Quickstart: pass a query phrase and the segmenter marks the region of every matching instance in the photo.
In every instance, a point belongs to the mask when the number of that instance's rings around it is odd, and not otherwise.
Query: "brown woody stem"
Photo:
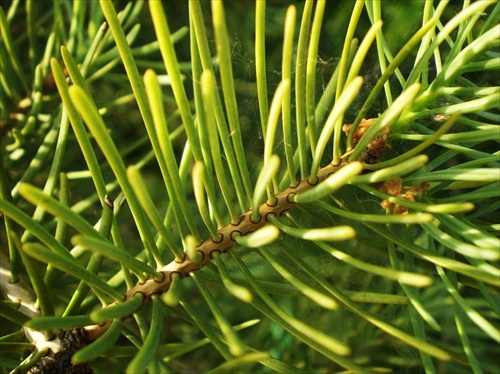
[[[330,164],[319,170],[315,184],[310,183],[309,178],[303,179],[298,185],[289,187],[285,190],[275,195],[275,205],[270,205],[266,202],[259,207],[259,221],[252,221],[252,211],[250,210],[240,216],[238,224],[229,224],[223,227],[218,230],[221,240],[215,241],[212,237],[203,241],[197,249],[202,255],[201,261],[195,263],[185,256],[182,262],[173,261],[156,271],[164,276],[159,281],[151,276],[145,281],[128,290],[124,295],[124,301],[128,300],[139,293],[144,295],[144,300],[138,309],[151,301],[151,296],[155,294],[160,295],[168,290],[172,281],[172,273],[178,273],[181,279],[188,276],[190,272],[200,269],[212,259],[212,252],[224,253],[236,244],[234,234],[237,233],[242,236],[258,230],[266,224],[271,216],[277,217],[282,215],[286,211],[293,207],[296,203],[290,201],[290,196],[307,190],[322,182],[329,176],[347,163],[343,162],[338,165]],[[90,342],[96,340],[109,328],[110,322],[103,325],[96,325],[88,326],[83,328],[87,341]]]

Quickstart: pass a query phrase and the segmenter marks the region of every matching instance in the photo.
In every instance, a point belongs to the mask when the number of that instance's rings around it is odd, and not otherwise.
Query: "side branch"
[[[212,252],[224,253],[230,249],[236,244],[235,235],[244,236],[261,228],[268,222],[270,217],[277,217],[282,215],[286,211],[292,208],[296,203],[290,201],[290,196],[307,190],[319,184],[346,164],[346,161],[338,165],[330,164],[319,170],[315,184],[310,183],[308,178],[301,181],[298,185],[289,187],[285,190],[274,195],[276,200],[274,205],[270,205],[266,202],[259,207],[259,221],[252,221],[252,209],[239,217],[239,222],[236,224],[229,224],[219,229],[218,232],[221,238],[219,241],[215,241],[212,237],[203,241],[196,249],[202,254],[202,259],[198,262],[194,262],[185,255],[183,262],[173,261],[156,271],[164,276],[160,281],[151,276],[145,281],[128,290],[124,295],[124,301],[131,299],[138,293],[144,296],[143,302],[139,308],[150,302],[152,295],[159,295],[167,291],[171,285],[173,272],[179,274],[181,279],[189,276],[190,272],[200,269],[212,259]],[[88,342],[94,341],[106,331],[110,324],[88,326],[83,328],[86,338]]]

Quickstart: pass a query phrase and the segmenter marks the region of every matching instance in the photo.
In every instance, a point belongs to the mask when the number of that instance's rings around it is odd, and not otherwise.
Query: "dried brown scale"
[[[205,240],[199,245],[197,249],[203,256],[200,262],[194,262],[186,256],[182,262],[173,261],[156,271],[163,274],[163,279],[157,280],[151,276],[143,282],[139,282],[136,286],[128,290],[124,295],[124,301],[131,299],[138,294],[142,294],[144,298],[143,302],[138,309],[151,301],[151,296],[155,294],[160,295],[168,290],[172,281],[172,273],[178,273],[181,279],[188,276],[190,272],[200,269],[211,260],[213,252],[217,252],[224,253],[235,245],[236,242],[234,236],[235,232],[242,236],[246,235],[263,227],[268,221],[270,215],[275,216],[279,216],[297,204],[289,200],[290,196],[307,190],[322,182],[329,176],[341,168],[346,162],[337,165],[330,164],[319,170],[317,175],[317,179],[315,183],[311,183],[308,177],[295,186],[289,187],[285,190],[276,194],[274,206],[267,203],[262,204],[259,208],[260,218],[258,222],[251,221],[252,210],[247,211],[246,213],[239,217],[239,222],[236,224],[231,223],[219,229],[218,232],[223,239],[216,241],[212,238]],[[109,327],[111,323],[107,323],[103,325],[88,326],[83,328],[88,342],[94,341],[104,333]]]

